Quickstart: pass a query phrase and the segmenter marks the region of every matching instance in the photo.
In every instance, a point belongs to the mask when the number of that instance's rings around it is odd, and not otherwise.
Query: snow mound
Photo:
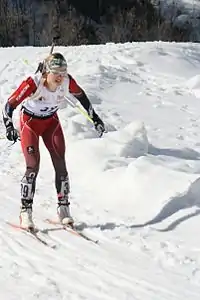
[[[200,89],[200,75],[197,75],[193,77],[187,81],[187,86],[191,89]]]
[[[115,151],[115,155],[122,157],[130,158],[136,158],[140,156],[142,156],[148,153],[148,144],[149,146],[146,129],[144,123],[139,121],[134,121],[125,126],[124,128],[118,131],[114,132],[112,132],[109,136],[109,140],[112,141],[111,146],[114,150]]]

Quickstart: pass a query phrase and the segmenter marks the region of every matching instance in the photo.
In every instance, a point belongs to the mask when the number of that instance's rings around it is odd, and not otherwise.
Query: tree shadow
[[[101,231],[108,230],[113,230],[118,227],[126,227],[126,225],[121,224],[117,225],[117,224],[111,222],[103,224],[88,225],[87,223],[83,222],[80,223],[74,226],[75,229],[79,231],[83,231],[85,229],[100,229]],[[60,226],[51,228],[53,227],[39,229],[39,232],[46,234],[49,234],[49,232],[61,231],[63,230],[63,226]]]
[[[174,230],[178,225],[187,220],[193,217],[200,215],[200,209],[197,209],[196,211],[180,218],[173,222],[167,227],[164,229],[156,229],[156,231],[162,232],[166,232]]]
[[[38,229],[40,230],[38,231],[45,234],[49,234],[47,233],[57,231],[62,231],[63,230],[63,226],[59,226],[61,227],[55,227],[51,228],[53,227],[47,228]]]
[[[200,207],[200,178],[197,179],[197,180],[192,183],[189,189],[186,193],[187,194],[176,196],[177,197],[172,197],[169,201],[154,218],[147,222],[142,224],[139,224],[131,225],[131,228],[138,228],[156,224],[161,222],[172,215],[179,211],[184,209],[193,207],[195,206]],[[200,210],[199,209],[194,213],[192,213],[186,216],[185,216],[174,222],[173,222],[167,229],[162,231],[168,231],[173,229],[182,222],[187,220],[188,219],[197,215],[200,214]]]
[[[76,225],[76,229],[80,230],[89,229],[98,229],[102,231],[109,230],[113,230],[118,227],[127,227],[122,224],[117,225],[117,224],[113,222],[109,222],[104,224],[100,224],[88,225],[87,223],[83,222],[79,223],[81,224]]]
[[[156,231],[165,232],[170,231],[174,229],[183,222],[193,217],[200,215],[200,178],[193,182],[187,192],[183,195],[179,195],[171,198],[168,202],[154,218],[144,223],[138,224],[129,225],[123,224],[117,224],[113,222],[109,222],[104,224],[99,224],[89,225],[85,223],[80,223],[77,227],[80,231],[88,228],[92,229],[96,228],[102,231],[107,230],[113,230],[117,228],[126,228],[128,229],[143,228],[150,225],[154,225],[161,222],[179,211],[185,209],[190,208],[195,206],[199,208],[196,211],[178,219],[172,222],[166,229],[158,230]]]

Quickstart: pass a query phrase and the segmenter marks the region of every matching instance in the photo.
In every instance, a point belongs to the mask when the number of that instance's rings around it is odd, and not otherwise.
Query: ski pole
[[[78,104],[73,102],[70,98],[76,98],[72,95],[68,96],[64,96],[64,97],[73,108],[77,108],[81,114],[85,116],[87,120],[91,122],[93,125],[94,123],[92,119],[85,110],[81,108]]]

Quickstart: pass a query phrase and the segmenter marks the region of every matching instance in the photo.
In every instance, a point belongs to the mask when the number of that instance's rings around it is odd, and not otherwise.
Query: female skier
[[[21,181],[21,199],[20,222],[20,226],[27,230],[34,229],[34,224],[32,216],[32,209],[34,193],[35,193],[36,179],[39,169],[40,158],[39,145],[39,137],[41,137],[50,154],[55,171],[55,183],[57,194],[58,207],[57,210],[60,224],[64,224],[73,225],[73,219],[70,214],[69,205],[69,181],[65,158],[65,145],[63,133],[57,113],[57,110],[62,106],[65,99],[65,95],[69,92],[78,99],[93,121],[95,128],[101,137],[105,129],[104,124],[94,110],[88,98],[82,88],[76,82],[71,75],[67,73],[67,63],[63,55],[59,53],[53,53],[46,58],[42,65],[41,74],[37,74],[26,79],[20,85],[8,99],[3,110],[3,119],[6,129],[6,136],[8,140],[16,142],[18,138],[18,132],[14,127],[12,119],[14,109],[21,103],[20,120],[20,137],[22,150],[25,158],[26,166],[26,170],[24,176]]]

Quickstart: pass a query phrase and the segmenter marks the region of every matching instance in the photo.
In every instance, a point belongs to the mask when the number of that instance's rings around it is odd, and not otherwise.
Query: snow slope
[[[41,140],[41,165],[34,202],[34,219],[39,228],[46,230],[40,236],[56,247],[50,248],[40,243],[30,236],[8,226],[5,221],[18,222],[20,199],[20,180],[25,170],[24,162],[19,142],[12,146],[5,138],[5,129],[2,123],[0,130],[0,174],[1,178],[0,189],[0,299],[7,300],[31,299],[78,300],[170,300],[199,299],[200,289],[200,160],[200,46],[196,44],[156,43],[134,43],[71,47],[57,47],[68,59],[69,71],[86,91],[93,105],[106,124],[108,131],[100,140],[91,125],[79,111],[69,106],[59,113],[66,137],[66,157],[71,183],[71,211],[80,227],[91,237],[99,240],[99,245],[94,244],[72,235],[44,222],[45,217],[53,218],[56,214],[56,198],[53,169],[49,155]],[[1,106],[21,81],[37,67],[37,63],[48,54],[49,47],[0,48],[0,96]],[[14,116],[14,122],[18,127],[18,109]],[[24,59],[29,60],[29,65],[24,63]]]

